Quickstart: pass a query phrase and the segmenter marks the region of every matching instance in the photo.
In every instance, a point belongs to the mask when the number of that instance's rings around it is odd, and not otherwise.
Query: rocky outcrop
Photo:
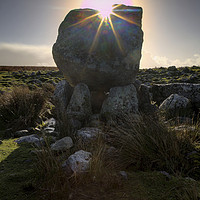
[[[159,110],[165,114],[166,118],[171,118],[179,116],[187,116],[192,114],[190,113],[192,113],[190,100],[188,98],[181,96],[177,94],[172,94],[165,100],[163,102],[159,107]]]
[[[182,83],[175,83],[171,84],[157,84],[153,85],[152,89],[153,97],[153,101],[157,102],[158,106],[159,105],[167,98],[172,94],[177,94],[185,97],[189,99],[190,99],[191,103],[197,108],[200,108],[200,84]]]
[[[109,94],[107,98],[104,102],[102,106],[101,113],[101,117],[104,119],[110,119],[114,117],[122,114],[126,114],[131,113],[136,114],[138,111],[138,103],[137,92],[135,86],[132,84],[129,85],[121,87],[117,87],[111,88]]]
[[[66,79],[70,84],[72,86],[76,86],[79,82],[87,84],[91,91],[109,91],[110,88],[117,86],[124,86],[133,83],[137,74],[141,57],[141,51],[143,40],[143,32],[141,28],[142,8],[121,5],[112,11],[123,17],[121,18],[114,16],[116,15],[111,15],[112,23],[103,20],[98,12],[98,11],[90,9],[82,9],[72,10],[66,17],[59,27],[59,34],[56,42],[53,47],[53,57],[58,67],[63,73]],[[125,17],[128,20],[124,20]]]

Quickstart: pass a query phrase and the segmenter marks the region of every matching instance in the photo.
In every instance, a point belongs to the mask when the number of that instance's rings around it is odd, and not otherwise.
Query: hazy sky
[[[200,0],[114,0],[0,0],[0,65],[55,65],[51,52],[51,47],[56,40],[58,28],[60,24],[66,15],[71,9],[83,7],[97,8],[105,3],[123,3],[131,5],[142,6],[144,11],[143,18],[143,28],[144,34],[143,55],[141,65],[144,68],[174,65],[181,66],[200,65]]]

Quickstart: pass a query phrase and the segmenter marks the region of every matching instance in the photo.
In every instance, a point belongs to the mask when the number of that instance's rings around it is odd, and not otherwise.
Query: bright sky
[[[66,15],[71,9],[88,7],[97,9],[114,3],[123,3],[127,5],[143,6],[143,22],[144,40],[142,56],[141,68],[157,67],[174,65],[179,66],[183,66],[200,65],[200,0],[0,0],[0,65],[47,65],[54,66],[55,64],[52,58],[51,49],[54,42],[56,41],[58,28]]]

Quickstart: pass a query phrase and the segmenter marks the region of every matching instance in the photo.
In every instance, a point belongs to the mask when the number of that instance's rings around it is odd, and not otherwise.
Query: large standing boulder
[[[142,8],[120,5],[119,5],[114,8],[113,13],[110,18],[112,22],[102,18],[100,13],[96,10],[88,9],[81,9],[71,10],[59,27],[59,32],[57,40],[53,47],[53,57],[58,67],[63,73],[67,81],[73,86],[74,86],[81,82],[87,84],[91,91],[108,91],[111,87],[127,85],[133,83],[137,74],[141,57],[141,51],[143,40],[143,31],[141,30]]]
[[[84,83],[79,83],[74,89],[71,99],[67,108],[67,116],[71,119],[75,119],[80,121],[84,121],[88,119],[89,119],[90,115],[91,117],[92,112],[91,103],[91,99],[90,92],[88,88]]]
[[[102,106],[101,113],[102,118],[106,119],[110,119],[116,116],[123,114],[136,114],[138,111],[138,103],[137,92],[135,86],[132,84],[129,85],[120,87],[117,87],[111,88],[107,99],[104,102]]]
[[[185,97],[181,96],[177,94],[173,94],[163,101],[163,103],[159,106],[159,110],[164,113],[166,118],[171,118],[179,116],[186,116],[191,115],[191,104],[189,99]]]

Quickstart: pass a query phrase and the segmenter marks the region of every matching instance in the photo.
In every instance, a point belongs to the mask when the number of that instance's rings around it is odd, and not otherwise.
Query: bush
[[[177,134],[166,127],[161,123],[150,118],[146,117],[133,118],[132,116],[125,116],[116,123],[111,128],[109,132],[111,143],[116,147],[121,150],[121,160],[124,166],[133,166],[137,170],[159,170],[166,171],[173,174],[180,175],[188,175],[191,171],[195,169],[195,162],[187,157],[187,155],[195,150],[195,142],[197,138],[194,141],[194,136],[186,133],[181,133]]]
[[[35,125],[38,118],[44,107],[45,103],[45,97],[42,91],[42,90],[37,89],[32,91],[30,90],[26,87],[17,87],[12,89],[12,91],[8,93],[4,93],[4,94],[0,96],[0,122],[2,128],[2,125],[4,129],[11,128],[14,130],[24,129]]]

